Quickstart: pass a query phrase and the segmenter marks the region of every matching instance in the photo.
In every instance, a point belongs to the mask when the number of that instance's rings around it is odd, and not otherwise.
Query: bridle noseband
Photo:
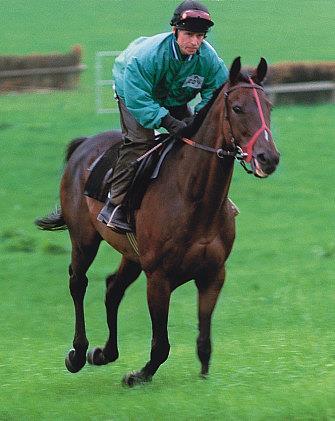
[[[268,126],[266,125],[263,112],[257,90],[265,91],[263,87],[254,83],[252,79],[249,77],[249,83],[241,83],[228,89],[224,92],[225,106],[225,112],[224,119],[228,122],[230,133],[230,139],[231,149],[226,149],[220,148],[218,149],[203,145],[185,137],[181,138],[183,142],[193,147],[204,150],[208,152],[214,153],[221,159],[225,157],[232,157],[238,161],[248,173],[253,173],[246,167],[245,162],[249,163],[252,158],[252,153],[253,147],[257,140],[260,134],[264,131],[268,140],[269,133],[271,136],[271,132]],[[238,89],[242,89],[243,88],[253,89],[253,93],[261,120],[261,126],[254,134],[248,142],[246,146],[242,147],[238,146],[234,137],[232,128],[228,113],[228,97],[230,93]]]

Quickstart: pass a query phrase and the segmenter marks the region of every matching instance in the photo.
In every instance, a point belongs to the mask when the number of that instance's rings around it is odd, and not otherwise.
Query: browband
[[[261,86],[256,84],[252,85],[248,83],[241,83],[228,89],[225,93],[226,96],[233,91],[237,89],[243,88],[247,88],[258,89],[264,91],[264,88]]]

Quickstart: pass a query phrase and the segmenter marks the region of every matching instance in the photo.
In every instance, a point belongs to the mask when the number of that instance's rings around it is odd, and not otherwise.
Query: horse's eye
[[[241,107],[237,106],[233,106],[232,108],[235,113],[238,114],[242,114],[243,112]]]

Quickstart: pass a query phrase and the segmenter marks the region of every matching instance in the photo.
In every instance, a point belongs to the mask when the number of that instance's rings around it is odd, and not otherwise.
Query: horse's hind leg
[[[75,313],[75,331],[73,343],[73,348],[69,353],[65,360],[65,365],[70,372],[75,373],[79,371],[86,363],[86,354],[88,347],[88,341],[86,335],[84,312],[84,298],[88,282],[86,273],[97,253],[101,239],[97,236],[95,236],[89,243],[81,244],[71,237],[72,243],[72,253],[71,264],[69,268],[69,273],[70,277],[69,284],[70,292],[74,303]]]
[[[88,362],[93,365],[104,365],[114,361],[118,358],[117,329],[117,317],[119,305],[124,295],[126,289],[137,279],[141,272],[141,268],[140,264],[131,261],[123,257],[121,264],[117,272],[108,276],[106,279],[106,296],[105,301],[107,317],[107,321],[109,329],[109,337],[104,347],[105,348],[96,348],[89,352],[87,356]]]
[[[208,373],[211,353],[211,320],[213,311],[224,282],[224,271],[221,271],[220,275],[215,278],[211,281],[207,279],[196,279],[196,285],[198,289],[198,322],[199,334],[197,340],[197,351],[201,364],[201,376],[205,377]]]

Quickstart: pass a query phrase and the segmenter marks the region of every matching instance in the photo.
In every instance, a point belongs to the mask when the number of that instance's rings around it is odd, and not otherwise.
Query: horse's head
[[[229,123],[231,134],[236,145],[240,146],[245,154],[245,161],[251,164],[252,171],[255,176],[263,178],[273,173],[279,162],[279,155],[274,142],[270,128],[270,119],[271,105],[265,94],[262,83],[267,71],[267,64],[266,60],[262,58],[257,68],[250,77],[241,73],[241,65],[240,56],[233,61],[230,71],[229,81],[226,85],[225,96],[225,110],[226,118]]]

